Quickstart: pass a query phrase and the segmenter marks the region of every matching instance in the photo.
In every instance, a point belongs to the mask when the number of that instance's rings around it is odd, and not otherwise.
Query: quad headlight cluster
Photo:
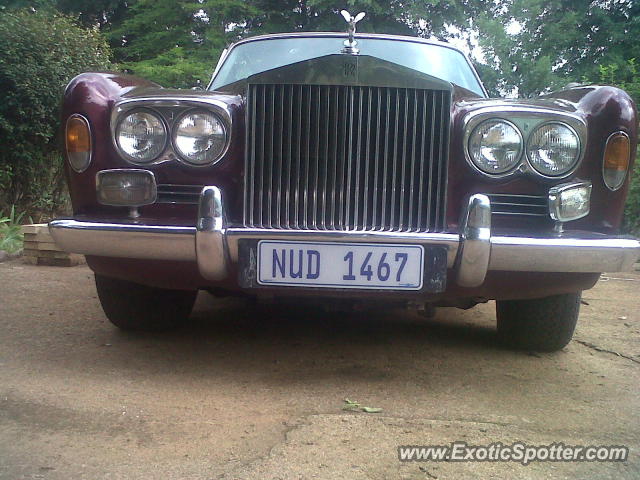
[[[115,124],[115,142],[121,154],[132,163],[139,165],[146,165],[157,161],[170,144],[181,161],[194,166],[206,166],[214,163],[220,159],[224,153],[228,140],[228,133],[224,122],[217,114],[210,111],[197,109],[187,111],[181,114],[173,123],[171,133],[161,115],[149,109],[138,109],[124,113]]]
[[[579,136],[573,128],[564,122],[559,121],[543,122],[528,132],[526,139],[521,130],[513,123],[504,119],[492,118],[481,122],[473,128],[468,138],[467,153],[474,166],[484,173],[491,175],[504,175],[514,171],[523,165],[528,165],[537,173],[545,177],[560,177],[572,171],[579,160],[581,152],[581,144]]]

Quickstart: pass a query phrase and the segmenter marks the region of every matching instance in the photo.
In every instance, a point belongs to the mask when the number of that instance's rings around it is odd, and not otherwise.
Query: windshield
[[[322,56],[339,53],[343,47],[344,36],[339,37],[304,37],[276,38],[253,41],[241,44],[232,49],[213,81],[210,88],[214,90],[246,78],[257,73]],[[481,86],[471,67],[464,56],[456,50],[438,45],[407,41],[378,38],[357,38],[360,53],[389,61],[459,85],[480,95],[485,96]]]

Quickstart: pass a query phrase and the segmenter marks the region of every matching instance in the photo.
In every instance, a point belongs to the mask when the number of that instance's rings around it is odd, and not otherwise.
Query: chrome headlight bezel
[[[183,112],[174,120],[172,127],[171,138],[172,146],[178,158],[178,160],[192,167],[206,167],[216,164],[224,155],[228,149],[229,141],[229,135],[228,128],[223,118],[214,111],[200,108],[193,108]],[[176,139],[178,135],[180,122],[186,117],[195,114],[200,114],[209,115],[215,118],[222,128],[224,139],[222,147],[211,159],[204,163],[195,163],[178,147]]]
[[[583,149],[582,143],[579,135],[573,127],[567,123],[559,120],[551,120],[536,125],[529,134],[525,146],[525,154],[527,158],[527,161],[531,168],[539,175],[543,177],[556,179],[565,177],[574,171],[581,157]],[[561,173],[552,175],[541,171],[537,168],[531,157],[530,143],[533,136],[538,130],[551,125],[559,125],[566,128],[575,136],[578,150],[576,155],[570,167],[565,170]]]
[[[216,98],[210,98],[205,95],[201,98],[188,96],[176,95],[174,96],[155,96],[128,98],[117,102],[111,111],[110,124],[112,143],[120,157],[132,165],[149,167],[166,163],[177,163],[193,168],[204,168],[213,166],[224,160],[231,145],[233,126],[230,105]],[[224,147],[217,157],[210,162],[201,165],[189,162],[178,153],[173,141],[176,120],[192,110],[197,110],[213,114],[220,120],[224,128],[226,135]],[[131,159],[120,149],[116,136],[116,130],[119,120],[128,114],[140,108],[151,112],[163,119],[167,134],[167,141],[161,154],[154,160],[144,164]]]
[[[169,129],[166,121],[159,113],[151,109],[142,107],[138,107],[126,111],[119,115],[114,126],[114,132],[113,132],[115,144],[119,154],[129,162],[135,165],[142,166],[153,165],[166,149],[169,141]],[[119,130],[124,120],[128,117],[137,113],[144,113],[156,118],[162,126],[164,131],[164,136],[162,144],[157,153],[148,160],[142,161],[130,155],[122,148],[119,136]]]
[[[525,143],[520,129],[513,123],[507,119],[496,117],[491,117],[480,122],[469,132],[465,147],[469,157],[474,167],[481,172],[492,177],[507,175],[517,168],[521,161],[525,147]],[[512,165],[505,169],[500,171],[494,172],[489,171],[481,166],[475,159],[472,151],[471,144],[475,134],[480,128],[489,123],[501,123],[506,125],[514,130],[519,139],[519,146],[515,161]]]
[[[577,113],[559,111],[545,107],[538,107],[518,105],[501,105],[499,106],[486,106],[470,112],[463,119],[463,149],[465,160],[474,171],[490,181],[498,181],[520,176],[527,176],[545,182],[551,182],[571,176],[580,166],[585,154],[585,146],[587,142],[587,128],[586,121]],[[469,149],[469,140],[473,131],[486,120],[500,120],[512,123],[519,131],[524,141],[523,150],[519,162],[515,167],[503,173],[495,174],[485,172],[477,167],[471,157]],[[554,176],[546,175],[533,168],[529,160],[527,153],[529,139],[532,133],[539,127],[549,123],[558,123],[568,126],[577,136],[579,143],[579,151],[577,159],[570,170],[560,175]]]

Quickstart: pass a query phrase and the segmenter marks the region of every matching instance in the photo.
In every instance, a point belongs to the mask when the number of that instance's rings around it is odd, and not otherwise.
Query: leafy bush
[[[640,158],[637,158],[631,176],[630,186],[626,203],[625,210],[623,228],[624,231],[635,235],[640,236]]]
[[[64,87],[72,77],[86,70],[103,70],[109,67],[109,48],[98,32],[79,27],[71,18],[47,9],[35,11],[31,9],[17,10],[2,9],[0,15],[0,143],[3,147],[0,151],[0,206],[17,205],[33,214],[49,216],[64,208],[66,196],[62,166],[63,160],[58,148],[59,108]]]
[[[132,73],[137,76],[151,80],[161,85],[176,88],[190,88],[196,86],[199,81],[202,86],[206,86],[211,76],[212,69],[211,62],[206,63],[201,61],[191,52],[185,52],[185,49],[181,47],[176,47],[152,59],[144,60],[136,62],[119,64],[118,67]]]
[[[3,215],[0,211],[0,249],[10,253],[16,252],[22,249],[23,245],[23,236],[21,232],[21,223],[24,216],[24,212],[20,214],[16,215],[15,206],[12,206],[9,213],[9,217]]]

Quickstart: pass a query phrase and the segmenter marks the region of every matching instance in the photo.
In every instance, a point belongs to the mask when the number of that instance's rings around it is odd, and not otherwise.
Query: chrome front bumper
[[[214,282],[227,277],[230,264],[238,263],[238,244],[240,239],[257,239],[416,244],[448,247],[448,267],[456,270],[456,283],[466,288],[482,285],[488,270],[546,272],[612,272],[630,270],[640,254],[640,242],[634,238],[611,236],[586,232],[565,232],[556,236],[539,237],[518,235],[496,234],[491,230],[491,209],[488,197],[480,194],[472,196],[462,218],[460,234],[436,233],[281,230],[225,227],[221,192],[217,187],[205,187],[202,192],[196,227],[156,226],[128,223],[104,223],[70,220],[54,220],[49,225],[50,231],[59,247],[68,252],[99,256],[158,260],[196,261],[203,277]]]

